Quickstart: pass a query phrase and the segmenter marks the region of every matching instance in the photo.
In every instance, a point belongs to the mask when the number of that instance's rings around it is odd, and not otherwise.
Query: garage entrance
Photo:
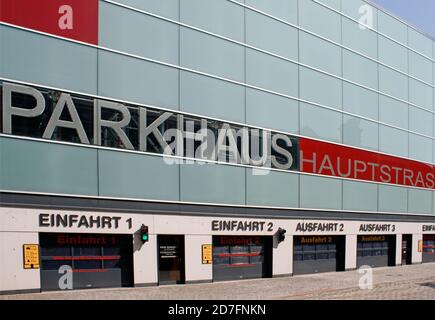
[[[41,254],[41,291],[71,289],[101,288],[114,287],[128,287],[133,286],[133,240],[131,235],[74,234],[46,233],[40,233],[39,239]]]
[[[233,280],[272,277],[272,237],[240,236],[213,236],[213,281]]]
[[[364,235],[358,236],[357,249],[357,268],[366,265],[372,267],[395,266],[396,246],[396,235]]]
[[[293,264],[293,274],[299,274],[318,273],[323,272],[344,271],[345,267],[345,236],[295,236],[294,239]]]
[[[424,263],[429,262],[435,262],[435,235],[423,235],[422,259],[423,264]]]

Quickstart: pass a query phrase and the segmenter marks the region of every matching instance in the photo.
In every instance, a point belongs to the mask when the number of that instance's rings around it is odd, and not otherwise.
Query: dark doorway
[[[402,235],[402,265],[409,264],[407,265],[412,264],[412,235],[410,234],[405,234],[407,235]]]
[[[159,285],[176,284],[181,284],[185,283],[185,267],[184,258],[185,254],[184,243],[184,235],[158,235],[158,268],[159,272],[158,277]]]

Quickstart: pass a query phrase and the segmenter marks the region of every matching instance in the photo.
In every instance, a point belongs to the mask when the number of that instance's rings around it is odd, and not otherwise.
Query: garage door
[[[423,263],[428,262],[435,262],[435,235],[423,235],[423,259]]]
[[[357,249],[357,268],[366,265],[372,267],[395,266],[395,253],[396,247],[395,236],[389,235],[374,235],[376,236],[368,235],[358,236]]]
[[[293,267],[293,274],[303,274],[325,272],[340,271],[344,271],[345,247],[345,236],[294,236]]]
[[[271,277],[271,269],[272,257],[271,253],[272,245],[271,237],[254,237],[232,236],[213,236],[213,281],[231,280],[255,278]]]
[[[41,260],[41,290],[77,289],[132,286],[133,282],[132,235],[109,235],[87,234],[61,234],[41,233],[40,238]]]

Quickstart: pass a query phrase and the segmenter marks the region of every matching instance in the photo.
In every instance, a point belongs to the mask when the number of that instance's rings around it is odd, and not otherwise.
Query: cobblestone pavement
[[[0,300],[11,299],[54,299],[58,300],[81,299],[89,300],[102,299],[115,299],[156,300],[175,299],[190,300],[201,299],[214,300],[227,299],[231,300],[246,299],[275,299],[279,300],[294,299],[394,299],[402,300],[411,299],[435,299],[435,263],[430,263],[409,266],[382,268],[373,269],[373,290],[361,290],[358,286],[361,275],[356,271],[316,274],[277,278],[200,284],[165,286],[142,288],[98,289],[61,292],[49,292],[30,294],[0,296]]]

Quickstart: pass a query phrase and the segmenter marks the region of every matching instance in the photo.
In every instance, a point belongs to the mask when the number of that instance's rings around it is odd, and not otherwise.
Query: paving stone
[[[115,299],[144,300],[161,300],[172,299],[192,300],[201,299],[214,300],[265,299],[290,300],[315,299],[366,299],[375,300],[379,299],[404,300],[420,299],[425,300],[435,300],[435,263],[429,263],[398,267],[378,268],[373,269],[373,288],[369,290],[362,290],[358,287],[361,275],[356,270],[337,273],[326,273],[267,279],[262,279],[187,285],[179,285],[137,288],[96,289],[15,295],[6,295],[0,296],[0,300],[15,299],[21,300],[25,299],[86,300]]]

